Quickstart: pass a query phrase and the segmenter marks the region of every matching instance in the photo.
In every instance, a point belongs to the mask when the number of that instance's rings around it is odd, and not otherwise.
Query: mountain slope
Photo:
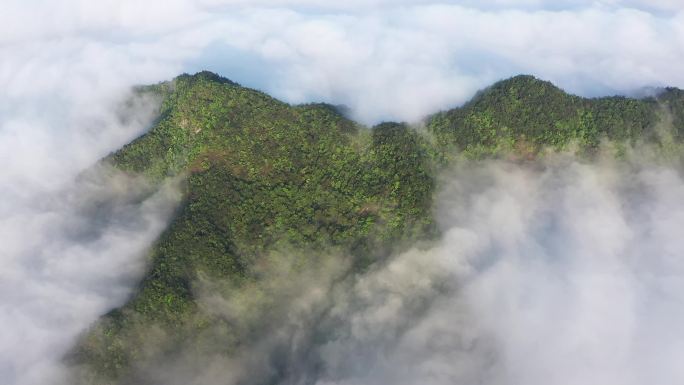
[[[575,144],[581,153],[592,154],[605,138],[623,146],[640,141],[659,143],[657,126],[670,122],[673,138],[678,142],[684,129],[684,96],[680,90],[668,89],[657,98],[640,100],[621,97],[586,99],[567,94],[551,84],[525,75],[502,81],[479,93],[465,106],[430,116],[426,121],[428,135],[422,135],[405,124],[383,123],[370,130],[345,118],[331,106],[320,104],[292,106],[210,73],[178,76],[174,81],[140,89],[163,98],[159,119],[150,131],[104,160],[117,168],[158,184],[169,178],[181,179],[184,199],[171,225],[150,251],[150,269],[130,302],[104,316],[84,337],[68,359],[83,370],[85,383],[144,383],[144,369],[171,358],[182,349],[202,349],[209,344],[226,356],[234,353],[258,331],[258,326],[243,327],[237,320],[210,312],[198,302],[198,294],[205,283],[228,283],[231,291],[247,290],[263,281],[260,270],[277,253],[302,255],[292,263],[297,266],[314,263],[325,255],[335,255],[346,275],[359,274],[388,255],[436,235],[431,209],[437,171],[458,154],[476,158],[511,153],[533,157],[546,147],[563,150]]]
[[[204,327],[227,321],[205,314],[197,305],[194,290],[200,278],[219,281],[229,281],[238,288],[256,280],[252,268],[274,250],[296,249],[353,256],[352,265],[360,269],[391,251],[397,244],[428,236],[433,229],[430,209],[434,182],[422,139],[405,125],[392,123],[379,126],[371,133],[348,120],[326,105],[289,106],[262,93],[242,87],[209,73],[201,73],[183,77],[147,90],[161,94],[164,100],[159,121],[151,131],[110,156],[106,161],[127,172],[144,175],[154,182],[177,176],[184,179],[184,200],[173,222],[151,252],[151,266],[136,295],[122,308],[111,312],[86,336],[71,359],[88,364],[97,375],[92,381],[100,383],[106,378],[132,378],[136,366],[148,362],[190,339],[198,339]],[[154,329],[169,335],[152,353],[138,344],[140,333],[147,334]]]
[[[588,99],[568,94],[548,82],[542,81],[530,76],[518,76],[497,83],[482,91],[463,107],[435,114],[428,119],[427,125],[441,146],[454,148],[473,156],[491,155],[523,145],[534,153],[549,145],[557,150],[565,149],[571,144],[577,144],[582,151],[594,151],[604,138],[623,144],[633,144],[638,140],[652,141],[657,140],[654,129],[657,123],[663,119],[663,106],[671,106],[671,112],[682,113],[682,95],[670,90],[658,98],[634,99],[623,97],[609,97]],[[684,131],[684,123],[677,121],[676,132]]]

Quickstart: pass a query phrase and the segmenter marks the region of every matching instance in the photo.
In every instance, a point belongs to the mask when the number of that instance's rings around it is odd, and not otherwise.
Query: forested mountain
[[[560,150],[566,149],[570,144],[576,144],[581,151],[590,152],[596,149],[602,140],[609,140],[618,145],[634,145],[637,141],[656,142],[661,140],[656,129],[657,124],[674,117],[672,133],[678,141],[684,133],[683,106],[683,95],[680,89],[666,89],[657,97],[642,99],[633,99],[620,96],[586,99],[566,93],[549,82],[539,80],[531,76],[521,75],[498,83],[480,92],[465,106],[436,114],[428,118],[428,127],[442,147],[453,147],[472,156],[494,155],[503,151],[523,150],[536,152],[545,147]]]
[[[590,159],[608,141],[618,157],[636,143],[649,143],[658,148],[678,143],[684,134],[684,91],[668,88],[655,97],[640,99],[617,97],[590,99],[570,95],[553,85],[530,76],[518,76],[495,84],[479,93],[464,106],[428,116],[422,124],[383,123],[369,129],[345,117],[336,107],[324,104],[290,105],[206,71],[193,75],[182,75],[172,81],[138,89],[162,99],[159,118],[149,132],[102,160],[129,175],[143,176],[154,186],[170,178],[179,179],[184,198],[171,224],[149,252],[149,269],[134,296],[123,306],[105,315],[79,342],[67,359],[91,383],[145,383],[145,368],[173,358],[179,350],[211,350],[230,357],[266,325],[255,321],[247,326],[237,320],[212,312],[198,302],[198,290],[208,282],[223,282],[230,291],[249,291],[264,279],[261,268],[282,253],[297,255],[292,264],[314,263],[319,255],[336,256],[345,269],[341,276],[360,275],[389,255],[438,236],[431,207],[440,171],[454,163],[490,157],[509,157],[523,161],[549,151],[570,150]],[[261,298],[251,310],[259,314],[275,304]]]

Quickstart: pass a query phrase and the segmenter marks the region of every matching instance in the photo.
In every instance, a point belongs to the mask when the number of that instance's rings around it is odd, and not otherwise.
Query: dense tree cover
[[[402,123],[384,123],[368,130],[341,115],[336,108],[323,104],[292,106],[208,72],[193,75],[182,75],[173,81],[139,89],[163,98],[160,115],[152,130],[105,159],[117,168],[159,184],[169,176],[183,179],[184,200],[170,226],[150,251],[150,268],[134,297],[124,306],[109,313],[86,334],[69,359],[89,368],[92,383],[124,383],[137,373],[135,368],[164,358],[180,346],[189,347],[206,343],[203,330],[220,327],[226,332],[218,343],[227,355],[246,342],[229,321],[206,313],[196,302],[196,284],[202,280],[225,281],[238,288],[259,279],[252,268],[275,250],[292,250],[353,256],[355,274],[392,252],[436,235],[431,210],[436,170],[459,154],[472,158],[508,153],[534,157],[544,146],[560,150],[576,144],[582,152],[591,153],[603,139],[625,144],[654,139],[654,128],[665,120],[672,123],[676,139],[684,135],[684,91],[669,88],[658,97],[640,100],[621,97],[586,99],[570,95],[549,83],[527,76],[518,76],[486,88],[463,107],[435,114],[426,120],[427,134],[422,134]],[[147,344],[139,344],[143,333]],[[148,343],[157,336],[159,343]]]
[[[118,168],[134,174],[143,174],[155,183],[172,176],[184,177],[184,201],[172,223],[151,252],[151,267],[138,292],[123,308],[111,312],[87,335],[74,353],[72,359],[92,366],[98,374],[109,378],[126,377],[134,362],[150,360],[176,345],[197,338],[204,326],[224,321],[204,316],[194,300],[193,286],[200,277],[217,280],[228,280],[239,286],[253,279],[251,267],[272,250],[293,249],[353,255],[357,271],[413,239],[429,237],[433,228],[430,210],[434,184],[425,142],[416,132],[403,124],[389,123],[378,126],[372,133],[340,115],[333,107],[321,104],[290,106],[266,95],[205,72],[193,76],[183,75],[173,81],[143,90],[157,93],[164,98],[159,121],[149,132],[113,154],[106,160]],[[151,326],[175,337],[169,338],[154,352],[138,344],[140,330],[150,330]]]
[[[672,120],[671,123],[674,129],[673,133],[676,139],[680,140],[684,139],[684,90],[673,88],[666,88],[663,92],[659,94],[657,99],[663,107],[668,118]]]
[[[566,149],[570,144],[578,145],[583,152],[595,151],[603,138],[624,144],[633,144],[638,140],[653,140],[653,128],[659,120],[659,101],[653,98],[639,100],[623,97],[609,97],[588,99],[568,94],[551,83],[523,75],[499,82],[477,94],[471,101],[462,107],[439,113],[429,117],[427,127],[435,136],[439,145],[448,151],[459,150],[464,152],[466,156],[477,157],[494,155],[503,151],[517,150],[534,154],[544,147],[551,147],[556,150]],[[684,100],[681,96],[672,98],[680,103]]]

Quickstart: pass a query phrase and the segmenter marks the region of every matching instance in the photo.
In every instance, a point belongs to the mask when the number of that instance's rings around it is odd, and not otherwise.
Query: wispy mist
[[[496,163],[459,171],[450,178],[439,202],[444,237],[439,246],[427,251],[414,251],[398,257],[383,270],[358,282],[353,298],[369,298],[379,306],[340,308],[340,316],[349,320],[351,333],[340,340],[335,338],[321,349],[327,361],[343,368],[321,377],[318,382],[351,384],[414,383],[551,384],[600,383],[623,384],[680,383],[684,375],[678,363],[684,352],[683,310],[684,244],[677,232],[684,222],[684,184],[678,172],[670,168],[580,164],[574,161],[562,160],[549,164],[524,166]],[[401,312],[426,293],[431,293],[429,307],[408,324]],[[366,349],[373,353],[360,360],[356,357]]]
[[[43,385],[53,383],[63,375],[62,357],[75,344],[75,338],[102,314],[127,299],[146,267],[145,251],[163,229],[179,198],[177,189],[171,182],[158,191],[141,180],[124,174],[105,165],[96,165],[95,161],[105,155],[112,144],[117,145],[141,133],[151,124],[158,101],[120,95],[126,102],[92,106],[89,110],[70,116],[73,99],[64,105],[64,111],[51,110],[54,106],[47,104],[41,115],[31,118],[16,110],[2,114],[7,119],[0,132],[1,155],[4,165],[0,178],[3,187],[0,196],[0,326],[0,379],[7,385]],[[43,129],[42,124],[49,125],[50,129]]]
[[[684,377],[680,362],[684,352],[684,259],[684,242],[678,233],[684,224],[684,182],[678,170],[668,166],[642,166],[611,162],[589,164],[555,155],[549,161],[529,163],[488,162],[468,165],[445,175],[436,210],[444,236],[435,244],[401,253],[362,275],[345,275],[347,265],[341,257],[288,257],[281,254],[262,266],[262,280],[242,291],[211,286],[211,290],[199,292],[203,306],[227,320],[238,339],[246,338],[232,354],[210,344],[198,349],[196,345],[147,374],[145,384],[343,384],[347,385],[396,384],[549,384],[606,383],[620,385],[653,383],[678,385]]]

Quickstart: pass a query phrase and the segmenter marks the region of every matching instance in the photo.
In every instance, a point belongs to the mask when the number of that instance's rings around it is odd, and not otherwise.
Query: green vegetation
[[[173,222],[152,250],[150,270],[135,296],[122,308],[107,315],[82,342],[72,358],[88,364],[100,375],[112,379],[127,375],[135,362],[153,359],[164,350],[194,338],[209,324],[223,321],[204,317],[195,301],[193,286],[200,275],[213,280],[228,280],[238,286],[253,280],[252,267],[274,250],[287,249],[306,250],[328,254],[333,252],[355,256],[355,269],[359,270],[416,238],[429,237],[434,228],[430,213],[434,184],[424,140],[406,125],[391,123],[380,125],[371,133],[340,115],[330,106],[319,104],[292,106],[208,73],[192,76],[183,75],[173,82],[146,89],[164,96],[160,118],[151,131],[106,159],[119,169],[147,176],[153,183],[178,174],[185,178],[184,201]],[[138,344],[140,329],[149,331],[153,327],[173,337],[166,339],[159,351],[150,352]]]
[[[482,91],[465,106],[436,114],[427,120],[428,130],[435,135],[438,145],[445,151],[453,153],[461,150],[467,157],[476,158],[510,152],[533,156],[545,147],[550,147],[555,150],[567,150],[570,145],[577,145],[582,152],[591,153],[598,148],[602,140],[609,140],[621,145],[634,144],[639,140],[650,141],[655,140],[653,128],[663,118],[659,100],[652,98],[640,100],[621,97],[611,97],[587,99],[568,94],[548,82],[538,80],[530,76],[518,76],[498,83]],[[684,110],[682,94],[666,93],[674,109],[680,113]],[[678,122],[680,132],[684,126],[683,120]]]
[[[77,345],[69,360],[87,368],[90,383],[125,383],[139,368],[169,356],[181,346],[187,348],[204,343],[203,330],[220,328],[226,332],[218,343],[228,356],[245,341],[228,320],[207,313],[197,303],[196,293],[199,280],[229,283],[233,288],[246,287],[260,279],[254,269],[276,251],[295,250],[313,255],[352,255],[352,273],[359,274],[375,262],[422,239],[436,236],[431,209],[437,169],[462,154],[468,159],[509,154],[531,158],[547,147],[560,150],[576,145],[581,153],[591,154],[606,139],[623,146],[657,139],[655,127],[666,120],[672,123],[672,137],[678,141],[684,134],[684,91],[669,88],[657,98],[640,100],[621,97],[585,99],[567,94],[551,84],[523,75],[499,83],[481,92],[465,106],[430,116],[426,121],[427,135],[422,135],[405,124],[383,123],[369,130],[343,117],[335,108],[322,104],[291,106],[257,91],[248,89],[209,72],[180,76],[173,81],[139,89],[159,95],[163,100],[158,121],[149,132],[105,159],[117,168],[159,184],[168,177],[182,178],[184,199],[172,223],[150,252],[150,267],[135,296],[128,303],[104,316]]]

